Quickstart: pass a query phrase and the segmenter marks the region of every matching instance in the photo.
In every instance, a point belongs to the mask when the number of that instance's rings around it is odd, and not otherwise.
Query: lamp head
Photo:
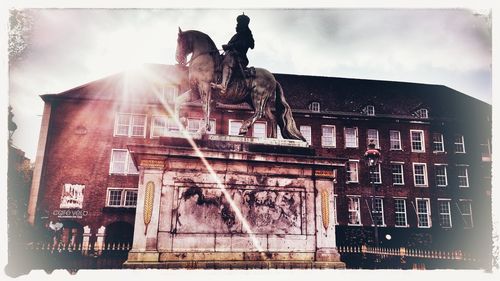
[[[369,166],[376,166],[378,163],[380,159],[380,152],[379,150],[375,148],[375,144],[373,140],[370,140],[370,145],[369,143],[368,148],[364,155],[365,160],[366,159]]]

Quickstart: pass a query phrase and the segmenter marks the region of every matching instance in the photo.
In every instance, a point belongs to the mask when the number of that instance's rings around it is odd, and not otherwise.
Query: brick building
[[[374,224],[370,213],[371,199],[375,195],[374,220],[379,221],[378,233],[382,247],[403,247],[451,251],[458,250],[470,253],[480,261],[480,267],[489,269],[491,257],[491,106],[444,86],[397,82],[275,74],[282,85],[298,126],[318,156],[345,159],[346,169],[338,172],[335,187],[335,206],[333,213],[336,224],[337,244],[349,246],[374,245]],[[81,241],[131,242],[137,201],[138,172],[127,150],[127,145],[150,144],[160,145],[160,137],[175,136],[180,131],[163,106],[180,102],[179,113],[189,131],[197,132],[203,115],[199,97],[183,94],[188,90],[185,70],[176,66],[148,65],[140,71],[121,73],[95,81],[61,93],[41,96],[45,105],[29,207],[29,221],[35,224],[63,222],[62,242],[77,243]],[[241,121],[250,116],[250,108],[245,105],[217,105],[211,117],[212,127],[211,134],[230,135],[237,134]],[[383,155],[374,175],[375,193],[363,155],[371,138]],[[247,137],[264,137],[269,129],[265,120],[257,121]]]

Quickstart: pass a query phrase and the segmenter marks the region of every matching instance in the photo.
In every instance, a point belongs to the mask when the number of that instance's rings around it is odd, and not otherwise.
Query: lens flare
[[[211,177],[215,182],[217,186],[221,191],[224,195],[225,198],[240,221],[244,229],[248,234],[254,246],[261,254],[264,259],[268,258],[263,254],[264,250],[252,230],[248,222],[243,215],[241,211],[234,201],[231,197],[225,186],[215,172],[210,164],[205,157],[203,153],[194,141],[191,135],[179,119],[175,112],[168,103],[161,99],[158,99],[162,101],[162,104],[165,109],[174,120],[183,136],[189,143],[192,147],[196,154],[202,162],[206,168]]]

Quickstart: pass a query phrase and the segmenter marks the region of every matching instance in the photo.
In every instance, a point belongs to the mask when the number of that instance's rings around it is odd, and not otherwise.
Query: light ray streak
[[[208,161],[205,157],[203,153],[194,141],[191,135],[185,128],[176,115],[173,114],[174,112],[170,106],[170,105],[160,98],[162,104],[169,114],[173,118],[177,125],[183,137],[187,140],[194,150],[196,154],[202,162],[206,168],[212,178],[216,183],[217,187],[220,189],[223,194],[238,218],[241,222],[244,229],[250,237],[254,245],[258,252],[262,254],[264,250],[252,230],[248,222],[244,217],[239,208],[231,197],[226,188],[217,175]],[[265,255],[261,255],[265,258],[267,258]]]

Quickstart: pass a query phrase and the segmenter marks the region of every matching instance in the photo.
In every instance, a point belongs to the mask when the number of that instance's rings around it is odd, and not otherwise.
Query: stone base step
[[[303,269],[345,269],[346,267],[345,263],[341,262],[330,262],[308,261],[298,261],[293,261],[180,261],[158,262],[134,262],[128,261],[124,263],[123,268],[130,269],[227,269]]]

